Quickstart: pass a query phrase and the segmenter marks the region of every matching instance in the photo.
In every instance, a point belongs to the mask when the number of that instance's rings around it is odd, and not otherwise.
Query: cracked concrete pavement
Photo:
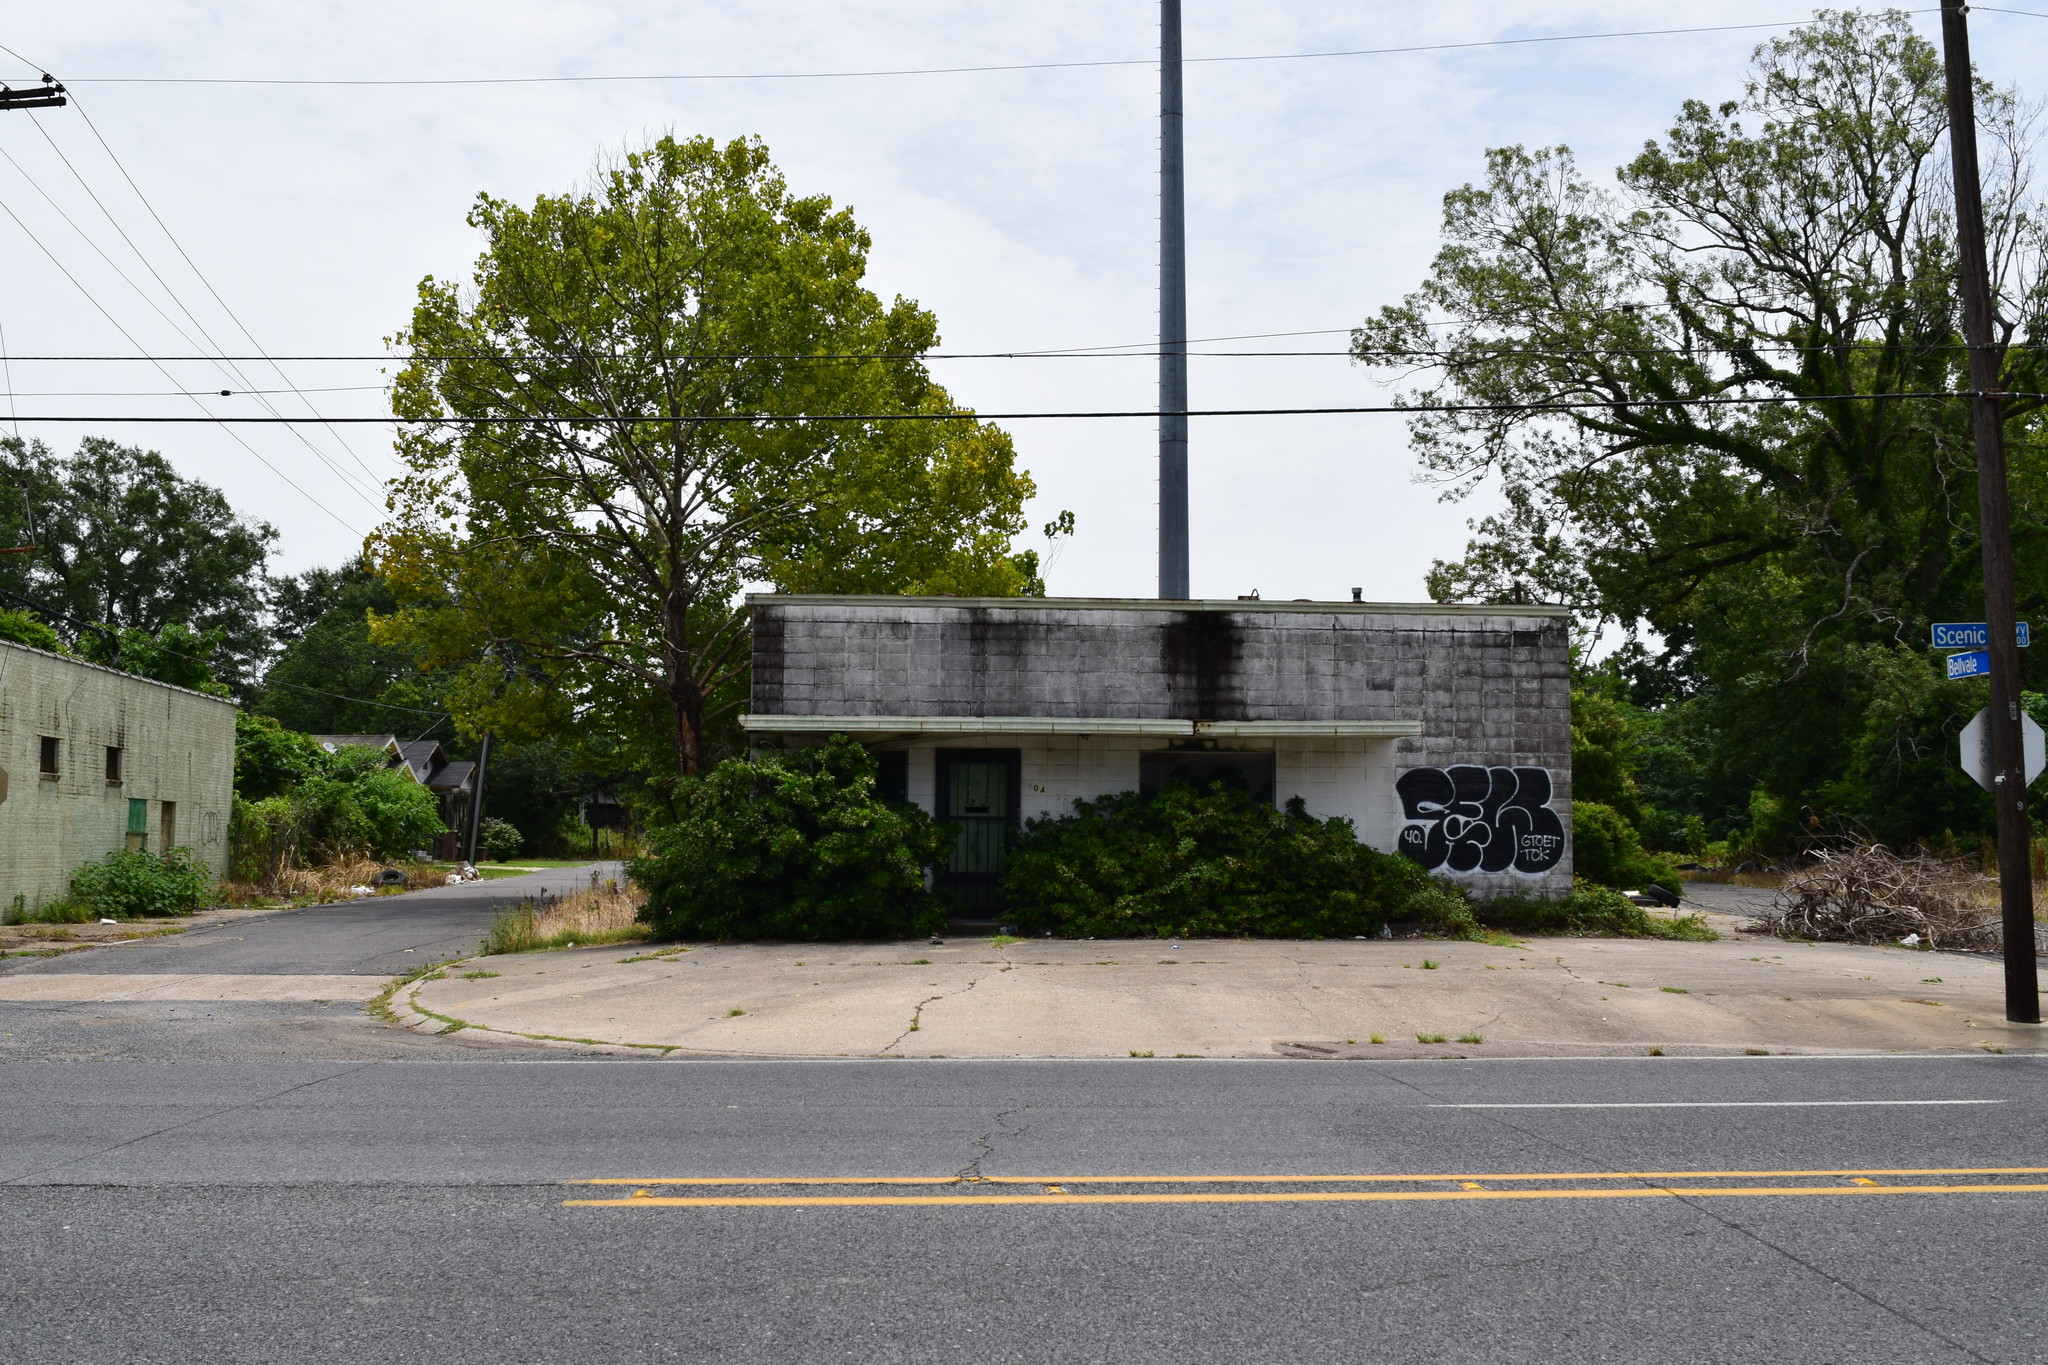
[[[2042,1051],[2041,1030],[2004,1023],[1999,963],[1979,956],[1739,937],[1713,943],[1534,937],[1514,946],[1423,940],[1320,941],[994,940],[980,938],[863,945],[731,944],[675,948],[603,947],[474,959],[401,990],[393,1006],[417,1030],[608,1046],[676,1055],[998,1057],[1399,1057],[1793,1053]]]

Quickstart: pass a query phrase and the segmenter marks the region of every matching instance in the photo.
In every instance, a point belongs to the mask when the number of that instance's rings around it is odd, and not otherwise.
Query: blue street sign
[[[1934,623],[1931,628],[1933,646],[1937,648],[1962,649],[1986,649],[1989,642],[1988,629],[1985,623]],[[2028,622],[2016,622],[2017,646],[2023,648],[2030,645],[2030,631]]]
[[[1979,676],[1988,676],[1991,671],[1989,651],[1978,650],[1948,656],[1946,660],[1948,680],[1955,680]]]

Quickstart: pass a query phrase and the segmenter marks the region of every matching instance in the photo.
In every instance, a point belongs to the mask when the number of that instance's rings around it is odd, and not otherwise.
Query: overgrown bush
[[[501,863],[506,862],[518,853],[523,843],[523,837],[519,829],[508,821],[495,817],[487,817],[480,826],[478,838],[486,857]]]
[[[69,900],[103,917],[122,918],[189,915],[204,903],[212,882],[208,870],[195,860],[189,848],[172,848],[160,856],[144,850],[119,850],[109,853],[102,862],[84,865],[73,874]]]
[[[386,767],[383,752],[360,745],[337,750],[327,773],[302,781],[288,793],[299,830],[299,848],[333,857],[360,855],[391,857],[431,844],[445,829],[436,796],[401,770]]]
[[[1311,818],[1298,797],[1281,810],[1251,797],[1241,785],[1221,780],[1209,784],[1169,783],[1153,796],[1130,792],[1076,802],[1072,814],[1029,821],[1008,854],[1001,884],[1009,919],[1025,931],[1080,937],[1235,935],[1310,938],[1372,934],[1393,919],[1436,923],[1455,917],[1463,901],[1411,860],[1360,844],[1349,820]]]
[[[658,937],[725,939],[762,937],[790,939],[888,938],[933,932],[945,923],[941,904],[925,887],[926,872],[948,856],[953,833],[914,807],[884,802],[876,795],[876,762],[858,743],[837,735],[827,745],[785,757],[727,761],[703,776],[684,780],[676,791],[676,823],[649,832],[647,854],[629,863],[630,876],[650,894],[643,914]]]
[[[1476,904],[1471,912],[1480,927],[1515,934],[1544,935],[1548,934],[1641,937],[1689,941],[1713,941],[1719,936],[1699,914],[1668,918],[1651,915],[1614,888],[1580,882],[1569,896],[1557,900],[1533,896],[1496,896]]]
[[[1645,850],[1636,829],[1615,809],[1594,801],[1577,800],[1573,802],[1572,842],[1574,875],[1583,880],[1618,889],[1640,889],[1654,884],[1677,894],[1681,889],[1681,878],[1669,861]]]

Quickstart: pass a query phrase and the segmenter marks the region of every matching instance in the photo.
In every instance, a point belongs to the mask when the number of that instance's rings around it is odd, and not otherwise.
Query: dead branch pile
[[[1772,910],[1758,921],[1764,931],[1785,937],[1875,944],[1912,940],[1938,950],[2000,951],[2002,936],[1995,881],[1978,871],[1973,860],[1919,854],[1901,857],[1880,844],[1870,843],[1817,852],[1815,864],[1788,877],[1774,900]]]

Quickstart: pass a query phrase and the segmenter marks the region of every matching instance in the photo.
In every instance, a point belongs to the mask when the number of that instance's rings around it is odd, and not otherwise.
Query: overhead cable
[[[853,79],[1082,69],[1158,67],[1157,57],[989,64],[967,66],[783,72],[392,78],[148,77],[66,77],[66,83],[291,86],[474,86],[544,84],[683,82],[760,80]],[[1185,64],[1236,64],[1416,54],[1596,40],[1790,28],[1811,21],[1804,18],[1783,21],[1536,36],[1373,48],[1184,58]]]
[[[736,414],[721,413],[692,416],[544,416],[517,414],[483,417],[339,417],[335,418],[132,416],[34,414],[21,416],[22,422],[184,424],[273,425],[318,420],[360,425],[433,426],[565,426],[591,430],[627,426],[788,423],[1152,419],[1163,414],[1158,408],[1135,409],[1016,412]],[[1239,417],[1512,412],[1558,412],[1611,409],[1659,409],[1697,407],[1781,406],[1839,402],[1882,402],[1976,397],[1972,390],[1929,391],[1762,395],[1721,395],[1671,399],[1622,398],[1519,403],[1401,404],[1297,407],[1187,409],[1164,414],[1189,417]],[[2048,393],[2000,391],[1999,398],[2048,399]]]

